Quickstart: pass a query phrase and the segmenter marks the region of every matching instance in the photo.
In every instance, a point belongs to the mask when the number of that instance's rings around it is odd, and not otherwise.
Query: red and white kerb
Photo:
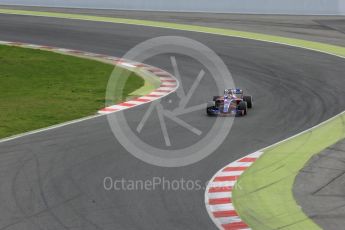
[[[256,152],[229,164],[216,173],[208,185],[205,194],[205,202],[207,210],[211,218],[216,225],[219,229],[230,230],[250,230],[249,226],[241,220],[233,204],[232,195],[233,188],[236,186],[236,183],[241,174],[257,160],[263,153],[261,152]]]

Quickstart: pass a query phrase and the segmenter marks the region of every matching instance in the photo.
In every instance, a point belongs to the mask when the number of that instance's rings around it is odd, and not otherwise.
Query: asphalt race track
[[[301,15],[280,15],[232,14],[207,13],[173,12],[132,11],[105,9],[100,10],[94,9],[85,9],[67,8],[53,7],[11,6],[1,5],[1,8],[7,9],[28,10],[48,12],[69,13],[120,18],[126,18],[144,20],[148,20],[205,26],[212,27],[233,29],[237,30],[276,35],[285,37],[289,37],[338,45],[345,46],[344,21],[344,16],[325,16],[309,15],[305,16]]]
[[[345,68],[345,60],[329,55],[286,46],[241,39],[190,32],[116,24],[10,15],[0,15],[0,40],[7,40],[55,46],[120,56],[137,44],[150,38],[167,35],[182,36],[194,39],[213,49],[223,60],[231,71],[236,84],[255,97],[255,107],[247,117],[236,119],[234,126],[224,142],[212,155],[201,161],[192,165],[179,168],[165,168],[149,165],[131,156],[114,137],[109,127],[106,117],[101,117],[6,142],[0,144],[0,229],[10,230],[15,229],[149,229],[215,229],[204,207],[204,191],[166,191],[159,189],[152,191],[106,191],[103,187],[103,179],[108,176],[115,178],[140,179],[149,179],[153,177],[164,177],[171,180],[178,179],[208,181],[219,168],[247,154],[311,127],[344,110],[345,82],[343,75]],[[177,57],[182,77],[183,86],[187,88],[193,83],[200,70],[199,66],[185,57]],[[174,142],[186,146],[193,137],[180,129],[173,122],[167,124],[168,130],[173,130]],[[185,115],[184,120],[207,129],[207,124],[213,120],[205,116],[203,111]],[[145,140],[149,143],[162,142],[160,126],[152,124],[146,131]],[[134,127],[139,122],[146,107],[138,107],[125,113]],[[207,92],[210,84],[207,79],[201,82],[195,96],[200,101],[208,99],[212,92]],[[164,58],[150,59],[151,64],[171,71],[169,64]]]

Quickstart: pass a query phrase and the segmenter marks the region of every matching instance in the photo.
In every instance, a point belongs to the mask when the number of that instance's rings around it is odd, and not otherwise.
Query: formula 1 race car
[[[247,115],[247,110],[248,108],[252,108],[253,105],[251,96],[244,95],[243,90],[239,89],[228,89],[224,90],[224,96],[214,96],[213,101],[208,103],[207,106],[207,115],[211,116],[226,115],[243,116]]]

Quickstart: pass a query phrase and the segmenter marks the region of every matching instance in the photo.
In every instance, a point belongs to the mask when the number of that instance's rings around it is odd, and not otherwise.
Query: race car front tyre
[[[215,102],[213,101],[211,101],[207,103],[207,107],[206,111],[208,116],[213,116],[216,114],[212,111],[215,109]]]
[[[252,108],[253,105],[252,100],[252,96],[243,96],[243,100],[247,103],[247,107],[250,108]]]

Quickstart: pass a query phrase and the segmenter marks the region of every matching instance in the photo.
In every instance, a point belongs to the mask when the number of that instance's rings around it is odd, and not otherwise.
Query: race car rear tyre
[[[243,96],[243,100],[247,103],[247,107],[250,108],[252,108],[253,105],[252,100],[252,96]]]
[[[238,115],[243,116],[247,115],[247,103],[245,101],[241,101],[238,105],[237,110],[240,111],[240,114]]]

